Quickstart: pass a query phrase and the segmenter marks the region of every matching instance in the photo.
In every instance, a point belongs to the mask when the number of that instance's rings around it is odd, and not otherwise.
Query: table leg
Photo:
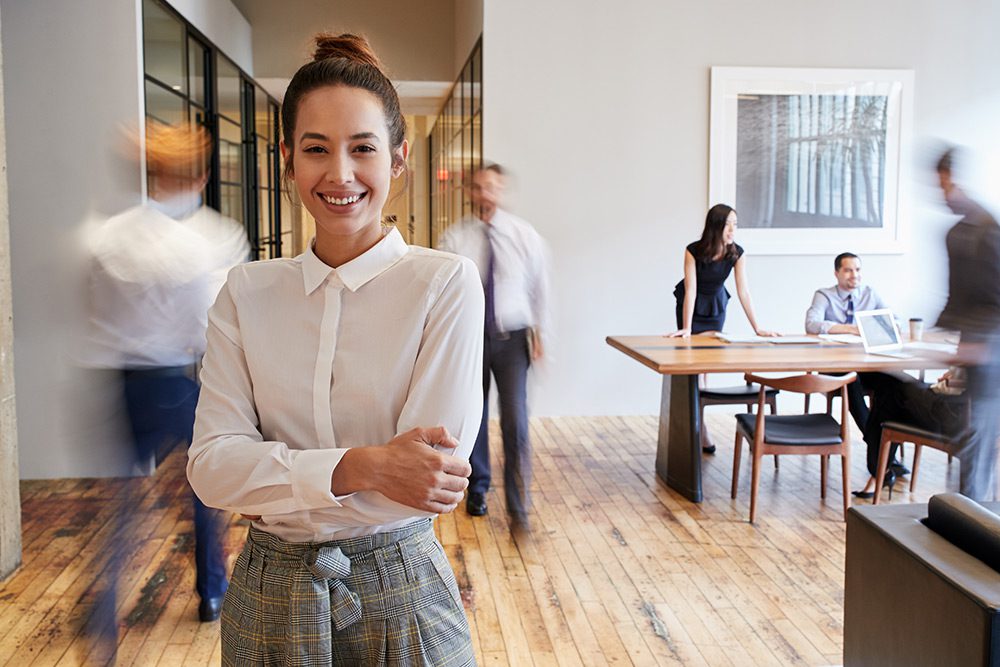
[[[699,400],[698,375],[665,375],[663,379],[656,465],[656,473],[668,486],[694,502],[702,502],[700,434],[701,427],[698,408]]]

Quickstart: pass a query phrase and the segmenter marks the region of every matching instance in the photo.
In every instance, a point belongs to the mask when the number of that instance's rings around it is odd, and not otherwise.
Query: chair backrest
[[[851,373],[841,376],[831,376],[816,374],[806,374],[777,378],[762,377],[751,373],[745,373],[746,382],[754,382],[767,387],[798,393],[810,394],[815,393],[826,393],[840,389],[856,380],[856,373]]]

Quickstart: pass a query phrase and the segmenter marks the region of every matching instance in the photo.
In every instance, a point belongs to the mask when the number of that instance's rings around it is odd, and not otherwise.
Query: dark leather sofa
[[[1000,503],[977,504],[955,493],[932,497],[930,504],[863,506],[850,508],[847,518],[844,636],[844,666],[851,667],[867,665],[949,666],[1000,665],[1000,507]]]

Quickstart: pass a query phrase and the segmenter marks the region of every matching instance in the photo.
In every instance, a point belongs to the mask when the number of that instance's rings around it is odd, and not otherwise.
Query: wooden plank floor
[[[745,456],[739,499],[729,500],[733,430],[732,411],[713,407],[706,419],[719,453],[704,458],[705,503],[693,504],[666,488],[653,473],[657,423],[654,417],[550,418],[533,420],[534,466],[532,531],[512,537],[504,517],[502,491],[494,487],[489,495],[490,515],[473,519],[461,509],[438,520],[436,528],[459,578],[480,665],[835,665],[841,663],[845,529],[842,521],[839,464],[832,466],[827,501],[820,501],[817,457],[785,457],[778,472],[767,461],[762,477],[757,525],[747,524],[749,471]],[[193,587],[192,514],[183,475],[184,451],[169,455],[154,478],[129,480],[76,479],[22,482],[24,565],[0,585],[0,665],[35,666],[101,664],[102,659],[77,633],[94,600],[94,586],[107,562],[116,504],[130,503],[141,526],[119,584],[119,666],[219,665],[218,623],[199,624]],[[922,502],[933,493],[958,487],[958,462],[948,466],[944,454],[926,449],[917,493],[910,495],[899,482],[892,502]],[[866,478],[863,443],[854,444],[852,488],[860,488]],[[231,555],[242,545],[247,524],[234,519],[225,539]]]

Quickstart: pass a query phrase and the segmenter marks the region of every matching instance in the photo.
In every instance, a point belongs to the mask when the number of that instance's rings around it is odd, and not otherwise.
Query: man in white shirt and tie
[[[531,470],[526,388],[528,367],[544,355],[543,341],[548,331],[548,253],[544,241],[531,225],[499,207],[506,185],[506,171],[497,164],[488,164],[474,173],[469,194],[475,213],[446,230],[438,249],[469,257],[477,264],[483,281],[486,303],[484,354],[484,406],[479,434],[470,460],[472,467],[466,505],[469,515],[480,516],[487,513],[486,495],[491,479],[488,440],[489,394],[491,372],[496,381],[499,398],[501,431],[505,458],[504,486],[508,512],[514,529],[527,527],[528,491]]]
[[[806,314],[805,321],[806,332],[810,334],[860,334],[854,318],[855,312],[888,308],[887,303],[870,287],[862,284],[862,267],[860,258],[853,253],[844,252],[835,257],[834,264],[837,284],[831,287],[818,289]],[[865,401],[865,379],[872,374],[860,373],[857,380],[847,386],[849,410],[860,430],[864,433],[869,416],[869,409]],[[893,468],[898,475],[909,473],[899,462],[893,461]]]
[[[812,303],[806,314],[805,328],[808,334],[825,334],[848,333],[858,335],[859,331],[854,319],[854,313],[860,311],[887,308],[886,304],[871,287],[861,284],[862,269],[860,258],[853,253],[845,252],[838,255],[834,261],[837,284],[832,287],[819,289],[815,292]]]

